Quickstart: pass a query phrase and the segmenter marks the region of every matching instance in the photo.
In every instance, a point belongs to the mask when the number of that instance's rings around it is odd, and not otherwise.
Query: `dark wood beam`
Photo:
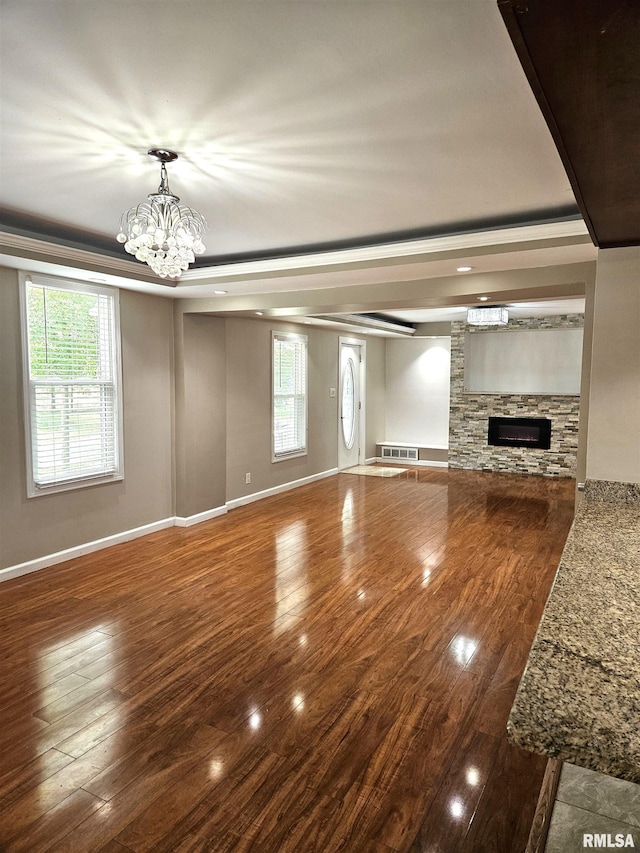
[[[582,214],[595,244],[603,248],[640,245],[640,4],[633,0],[499,0],[499,8],[523,68],[560,154]]]

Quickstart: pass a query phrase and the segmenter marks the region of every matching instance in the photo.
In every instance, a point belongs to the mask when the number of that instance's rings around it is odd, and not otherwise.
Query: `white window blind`
[[[306,454],[307,438],[307,340],[306,336],[273,333],[273,454],[274,460],[294,455]]]
[[[26,338],[25,356],[26,392],[30,470],[30,495],[122,477],[119,426],[120,404],[117,314],[117,290],[69,282],[52,284],[48,281],[34,281],[24,280],[23,302]]]

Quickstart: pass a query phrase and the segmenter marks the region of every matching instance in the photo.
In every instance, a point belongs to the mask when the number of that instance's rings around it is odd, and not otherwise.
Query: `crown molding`
[[[413,258],[444,252],[462,252],[488,246],[504,246],[527,243],[531,244],[551,240],[589,240],[589,233],[582,219],[550,223],[474,232],[438,237],[291,256],[230,263],[191,269],[185,272],[180,278],[179,283],[192,284],[205,279],[209,281],[220,278],[261,276],[270,273],[285,273],[315,267],[339,266]]]
[[[573,243],[582,243],[590,240],[586,226],[582,220],[567,220],[551,223],[505,228],[361,247],[192,268],[183,273],[179,281],[161,279],[139,262],[0,230],[0,262],[12,267],[28,269],[37,264],[42,272],[48,271],[53,274],[65,274],[65,268],[107,275],[117,284],[131,282],[167,295],[180,296],[180,286],[211,283],[219,279],[228,281],[257,278],[268,276],[304,274],[313,270],[325,272],[359,266],[412,262],[433,258],[438,254],[463,255],[489,247],[510,249],[535,248],[551,241]]]
[[[146,270],[144,265],[138,262],[77,248],[63,244],[38,239],[0,230],[0,256],[28,260],[36,260],[54,265],[63,265],[112,274],[167,287],[175,287],[176,281],[164,281]]]

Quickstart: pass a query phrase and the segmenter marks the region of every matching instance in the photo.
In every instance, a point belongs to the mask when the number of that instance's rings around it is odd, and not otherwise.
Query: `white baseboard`
[[[222,506],[187,517],[175,517],[174,522],[175,526],[182,527],[186,527],[209,520],[227,513],[228,509],[226,505]]]
[[[420,460],[392,459],[380,457],[376,457],[373,461],[383,464],[389,464],[407,466],[438,467],[448,468],[449,466],[448,462],[444,461]]]
[[[72,559],[161,530],[174,526],[175,520],[172,516],[168,518],[70,548],[0,570],[0,582],[14,578],[49,567],[68,560]]]
[[[325,478],[339,473],[338,467],[271,488],[232,500],[226,503],[227,509],[233,509],[267,497],[269,497]]]
[[[365,465],[375,464],[378,460],[378,457],[372,457],[370,458],[366,458],[364,462]]]
[[[338,473],[338,467],[320,473],[230,501],[224,505],[187,517],[171,517],[83,544],[0,570],[0,582],[19,577],[57,564],[69,560],[173,526],[186,527],[226,514],[228,510],[323,479]]]

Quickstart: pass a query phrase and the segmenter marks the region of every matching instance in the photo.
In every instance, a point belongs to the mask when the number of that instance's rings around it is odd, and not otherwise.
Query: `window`
[[[273,333],[273,461],[305,454],[307,449],[307,338],[301,335]]]
[[[342,382],[341,417],[342,430],[345,447],[350,450],[353,446],[356,432],[355,382],[354,359],[350,356],[348,356],[344,365]]]
[[[117,290],[83,283],[32,276],[21,276],[27,453],[27,492],[30,497],[122,478],[121,427],[121,395]]]

